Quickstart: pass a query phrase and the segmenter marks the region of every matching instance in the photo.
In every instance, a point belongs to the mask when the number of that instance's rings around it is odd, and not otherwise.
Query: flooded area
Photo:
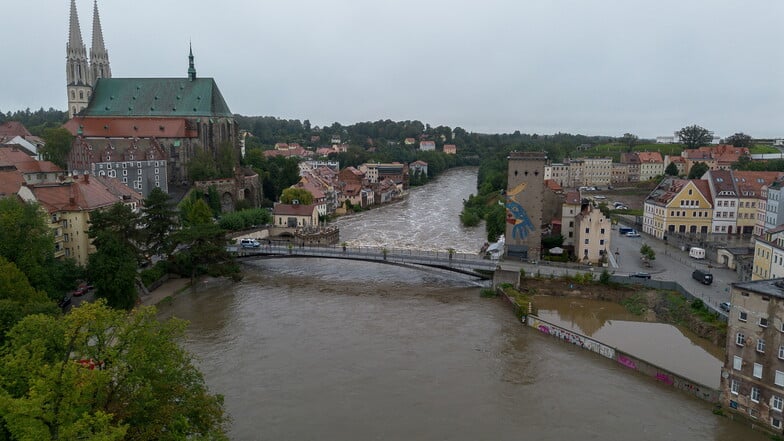
[[[184,344],[195,356],[211,390],[224,395],[226,408],[233,419],[229,435],[232,440],[471,440],[669,440],[762,441],[768,438],[739,423],[714,415],[710,404],[679,392],[598,355],[558,341],[521,324],[504,300],[480,298],[478,282],[462,275],[376,263],[322,259],[282,258],[244,263],[245,279],[237,284],[204,284],[160,307],[162,317],[176,316],[190,321]],[[484,242],[484,228],[464,229],[457,219],[462,200],[475,190],[476,169],[462,169],[446,173],[434,184],[413,190],[407,201],[339,220],[342,238],[357,245],[382,245],[443,248],[458,244],[471,252]],[[582,315],[565,308],[563,318],[595,334],[619,322],[635,324],[633,319],[596,312]],[[692,353],[680,356],[691,361]]]
[[[662,323],[646,322],[640,317],[630,313],[622,305],[598,300],[549,296],[536,296],[534,302],[538,309],[538,316],[547,321],[593,338],[624,351],[711,388],[718,389],[724,356],[723,350],[696,335],[684,328]]]

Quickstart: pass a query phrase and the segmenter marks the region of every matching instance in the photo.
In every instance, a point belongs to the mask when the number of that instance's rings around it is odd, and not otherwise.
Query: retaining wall
[[[538,330],[543,333],[593,352],[612,360],[628,368],[639,372],[669,386],[714,404],[719,402],[719,391],[693,381],[651,363],[586,336],[545,321],[535,315],[529,315],[523,319],[528,326]]]

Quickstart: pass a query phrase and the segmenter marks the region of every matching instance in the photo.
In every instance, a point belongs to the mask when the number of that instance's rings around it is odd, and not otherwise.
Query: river
[[[177,316],[191,321],[184,344],[197,358],[211,391],[225,395],[227,410],[233,418],[229,437],[238,440],[560,440],[577,439],[614,440],[763,440],[767,438],[736,422],[713,415],[708,404],[633,373],[607,359],[560,342],[523,326],[500,299],[480,299],[478,286],[465,276],[379,264],[322,259],[277,259],[248,263],[244,280],[236,284],[208,284],[161,307],[161,316]],[[342,239],[356,245],[426,246],[441,250],[457,244],[472,252],[485,240],[483,228],[463,229],[456,219],[463,199],[474,190],[476,169],[458,169],[444,174],[433,184],[412,190],[407,201],[339,220]]]

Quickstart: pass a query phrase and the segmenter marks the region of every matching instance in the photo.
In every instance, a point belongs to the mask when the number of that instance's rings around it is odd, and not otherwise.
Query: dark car
[[[651,279],[651,275],[648,273],[641,272],[637,272],[629,275],[630,278],[650,279]]]
[[[713,280],[712,274],[702,270],[696,269],[692,274],[693,279],[694,279],[705,285],[710,285]]]
[[[72,298],[70,295],[66,295],[58,302],[58,306],[62,309],[66,308],[67,306],[71,304]]]

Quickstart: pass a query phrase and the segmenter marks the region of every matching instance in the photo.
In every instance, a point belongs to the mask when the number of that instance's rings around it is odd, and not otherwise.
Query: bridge
[[[235,252],[239,260],[263,259],[268,258],[320,258],[341,259],[382,263],[413,267],[430,267],[459,273],[483,279],[490,279],[497,266],[497,262],[482,258],[476,254],[472,254],[443,251],[431,251],[404,249],[393,249],[373,247],[355,247],[291,246],[274,244],[263,244],[257,248],[230,247],[231,251]]]

